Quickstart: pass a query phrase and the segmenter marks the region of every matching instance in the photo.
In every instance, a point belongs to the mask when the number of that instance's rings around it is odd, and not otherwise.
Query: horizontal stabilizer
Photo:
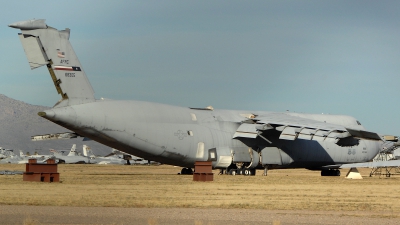
[[[7,25],[10,27],[23,30],[43,29],[45,29],[47,28],[46,22],[45,24],[45,19],[34,19],[32,20],[23,21],[15,22],[14,23]]]
[[[33,136],[31,137],[31,141],[38,141],[47,140],[64,139],[69,139],[76,138],[81,135],[76,133],[66,132],[64,133],[59,133],[51,134],[39,135]]]

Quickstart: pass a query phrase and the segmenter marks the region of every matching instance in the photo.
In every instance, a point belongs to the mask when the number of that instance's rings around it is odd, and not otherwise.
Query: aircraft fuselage
[[[269,112],[252,112],[233,110],[216,110],[194,109],[140,101],[99,101],[95,102],[54,108],[46,111],[42,116],[56,123],[81,135],[121,151],[157,162],[185,167],[193,168],[195,161],[201,161],[212,160],[214,168],[227,168],[232,162],[236,163],[243,161],[245,165],[254,168],[259,168],[267,164],[273,165],[278,168],[317,168],[327,165],[370,161],[379,151],[381,142],[364,140],[358,140],[357,145],[340,146],[333,142],[322,142],[310,140],[281,140],[276,136],[270,136],[273,146],[260,138],[255,142],[249,144],[244,140],[233,139],[234,134],[247,114],[257,114],[268,115]],[[346,116],[303,114],[295,114],[299,116],[339,123],[355,123],[356,119]],[[347,126],[357,126],[357,124],[347,124]]]

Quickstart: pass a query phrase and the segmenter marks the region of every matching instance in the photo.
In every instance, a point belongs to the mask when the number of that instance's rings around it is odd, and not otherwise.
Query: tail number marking
[[[69,60],[62,59],[60,62],[62,64],[69,64]]]
[[[65,73],[65,77],[75,77],[75,73]]]

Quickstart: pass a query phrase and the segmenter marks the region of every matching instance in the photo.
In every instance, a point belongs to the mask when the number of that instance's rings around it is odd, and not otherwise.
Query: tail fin
[[[76,156],[77,155],[75,149],[76,151],[76,144],[73,144],[73,145],[68,155],[66,156]]]
[[[20,157],[24,157],[25,155],[21,149],[20,152]]]
[[[83,155],[87,157],[95,157],[95,156],[92,151],[90,147],[86,145],[83,145]]]
[[[57,91],[62,97],[62,99],[55,106],[75,105],[95,101],[94,92],[78,59],[69,41],[70,33],[70,29],[58,30],[45,24],[45,20],[30,20],[13,23],[8,26],[10,27],[20,29],[22,33],[18,33],[30,66],[33,69],[46,65],[52,78]]]
[[[87,157],[88,156],[87,149],[88,146],[84,145],[83,146],[83,155]]]

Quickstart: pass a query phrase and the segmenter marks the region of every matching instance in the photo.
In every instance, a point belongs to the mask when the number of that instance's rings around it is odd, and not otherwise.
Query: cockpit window
[[[358,120],[357,123],[358,125],[362,125],[361,124]]]

